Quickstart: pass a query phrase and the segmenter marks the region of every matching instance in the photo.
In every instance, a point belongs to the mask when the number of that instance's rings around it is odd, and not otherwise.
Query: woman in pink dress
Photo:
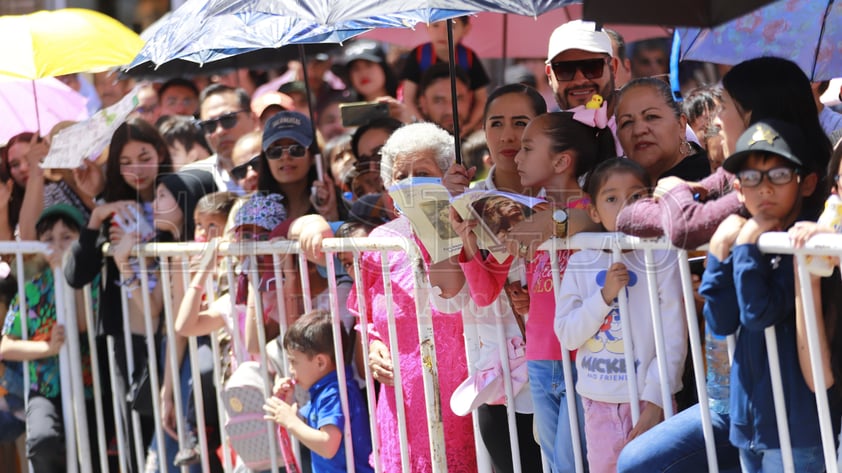
[[[391,300],[394,311],[399,353],[400,371],[406,417],[410,471],[427,473],[432,470],[427,418],[427,406],[422,379],[423,369],[415,305],[415,283],[411,262],[403,252],[387,252],[391,286]],[[367,327],[370,338],[370,353],[369,362],[374,377],[381,385],[376,412],[382,467],[385,472],[401,472],[401,454],[394,382],[393,361],[390,355],[386,304],[389,299],[384,288],[380,252],[365,252],[361,260],[362,280],[357,282],[364,287]],[[395,182],[410,177],[442,177],[454,160],[453,139],[447,132],[430,123],[419,123],[405,126],[393,133],[382,149],[381,175],[387,188]],[[440,388],[439,400],[448,400],[455,389],[467,375],[467,371],[461,314],[444,314],[431,307]],[[473,473],[477,471],[473,431],[470,417],[458,417],[448,408],[438,405],[437,409],[442,416],[447,467],[449,473]],[[448,260],[431,266],[426,252],[414,235],[409,221],[404,215],[373,230],[369,237],[394,237],[413,238],[425,254],[427,272],[459,268]],[[348,306],[359,314],[356,292],[352,291]],[[441,288],[445,294],[449,288]]]

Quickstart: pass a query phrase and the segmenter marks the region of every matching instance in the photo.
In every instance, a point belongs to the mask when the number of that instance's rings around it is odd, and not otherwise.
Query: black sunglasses
[[[265,150],[265,153],[268,159],[272,160],[276,160],[281,158],[286,150],[292,158],[300,158],[305,156],[307,149],[303,145],[297,144],[286,146],[274,146]]]
[[[216,118],[200,121],[198,124],[202,131],[206,134],[212,134],[217,130],[217,126],[221,125],[223,129],[227,130],[232,128],[238,124],[238,114],[245,112],[241,110],[222,115]]]
[[[249,167],[257,172],[260,155],[256,155],[248,161],[242,164],[233,167],[230,172],[231,177],[236,180],[240,180],[245,178],[248,173]]]
[[[575,61],[563,61],[551,63],[551,68],[558,81],[571,81],[575,76],[577,70],[581,71],[584,77],[589,80],[598,79],[602,77],[604,73],[607,58],[592,59]]]

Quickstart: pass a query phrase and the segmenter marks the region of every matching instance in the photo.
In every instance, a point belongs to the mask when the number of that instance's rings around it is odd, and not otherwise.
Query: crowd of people
[[[238,471],[263,471],[235,442],[221,446],[216,391],[268,352],[274,386],[259,413],[302,444],[302,471],[346,471],[346,449],[352,448],[355,471],[430,471],[440,459],[451,472],[477,472],[479,442],[486,448],[494,471],[548,471],[573,472],[579,455],[590,472],[683,472],[708,470],[700,410],[710,410],[720,471],[784,471],[763,330],[775,326],[795,470],[822,472],[825,467],[801,302],[791,256],[762,254],[756,242],[764,231],[789,231],[796,246],[833,227],[816,222],[842,174],[842,147],[833,148],[840,115],[817,100],[828,84],[812,84],[793,62],[769,57],[746,61],[725,72],[719,85],[696,88],[679,103],[666,81],[667,55],[658,42],[643,42],[628,59],[622,37],[591,22],[573,21],[559,26],[548,40],[544,74],[494,88],[477,54],[460,43],[472,25],[466,16],[453,22],[456,95],[452,96],[444,23],[429,25],[430,41],[408,52],[398,72],[376,42],[361,40],[346,45],[337,68],[321,53],[274,79],[241,71],[207,80],[179,78],[139,88],[137,110],[116,130],[104,155],[72,171],[40,168],[60,124],[46,136],[23,132],[0,147],[0,238],[44,241],[52,251],[28,261],[26,274],[13,274],[8,263],[0,263],[2,313],[0,441],[26,437],[26,456],[35,472],[64,471],[65,456],[58,354],[66,340],[65,327],[57,322],[57,277],[76,290],[77,314],[85,314],[85,290],[93,301],[94,327],[79,318],[79,331],[95,331],[95,347],[80,339],[91,446],[96,445],[90,355],[115,363],[114,377],[101,360],[102,399],[110,403],[112,389],[129,394],[126,407],[141,415],[116,423],[111,407],[104,410],[108,452],[111,469],[118,469],[116,424],[141,433],[145,471],[201,471],[200,432],[208,437],[210,471],[223,471],[222,449],[232,448]],[[524,195],[540,200],[530,217],[497,234],[509,252],[501,261],[479,243],[477,219],[448,209],[448,222],[463,244],[454,257],[434,261],[407,213],[396,207],[387,191],[396,183],[419,177],[438,178],[453,197],[476,190]],[[647,238],[665,236],[676,248],[708,247],[706,267],[695,275],[705,343],[709,406],[694,398],[696,380],[687,372],[688,327],[675,252],[630,252],[558,249],[560,288],[553,281],[551,253],[538,247],[549,238],[566,238],[580,232],[619,232]],[[833,427],[840,428],[842,349],[836,333],[840,276],[812,278]],[[321,243],[327,237],[406,238],[421,246],[426,287],[418,288],[413,260],[401,251],[337,253],[336,275],[329,273]],[[305,270],[296,256],[221,257],[219,242],[261,242],[275,239],[296,240],[309,263]],[[441,406],[431,413],[424,386],[426,363],[416,320],[430,312]],[[137,256],[131,251],[140,243],[205,242],[204,251],[190,258]],[[126,80],[103,72],[95,84],[105,107],[131,91]],[[431,453],[428,418],[441,421],[445,460]],[[195,414],[191,366],[201,366],[204,415]],[[150,357],[158,366],[159,392],[143,392]],[[211,334],[222,340],[221,379],[214,379]],[[375,412],[365,406],[366,371],[377,383]],[[344,105],[359,101],[375,104],[361,117],[343,116]],[[341,320],[343,356],[334,351],[333,319]],[[464,137],[463,163],[455,163],[454,129]],[[295,471],[281,434],[279,463]],[[338,314],[331,309],[329,277],[341,299]],[[658,314],[665,352],[653,333],[652,312]],[[563,350],[573,357],[572,379],[564,376]],[[348,410],[342,409],[339,372],[345,374]],[[187,352],[187,337],[197,337],[196,363]],[[737,335],[732,364],[727,353],[727,335]],[[418,293],[430,289],[429,307],[418,305]],[[485,389],[502,375],[512,385]],[[22,361],[28,361],[30,386],[23,384]],[[172,308],[173,329],[167,330],[164,308]],[[15,277],[25,279],[25,294],[18,294]],[[161,401],[157,420],[149,397]],[[109,336],[115,342],[114,357],[105,348]]]

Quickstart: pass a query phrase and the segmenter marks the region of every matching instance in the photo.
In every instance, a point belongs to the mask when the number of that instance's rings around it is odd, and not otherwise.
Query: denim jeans
[[[708,466],[701,420],[700,404],[696,404],[652,428],[627,444],[619,456],[617,467],[618,473],[708,473]],[[739,451],[728,442],[730,417],[711,411],[711,417],[719,469],[720,472],[740,472]]]
[[[784,469],[782,455],[780,449],[755,450],[751,448],[742,448],[740,451],[740,459],[745,473],[783,473]],[[795,471],[802,473],[820,473],[825,471],[825,463],[821,445],[814,447],[792,448]]]
[[[530,387],[534,405],[534,416],[538,433],[540,446],[554,473],[562,473],[575,471],[575,465],[572,434],[570,429],[567,399],[567,388],[563,375],[562,362],[549,360],[528,360],[527,365]],[[584,415],[581,401],[572,389],[570,393],[576,397],[577,414],[579,426],[579,437],[581,441],[583,462],[587,471],[584,426]],[[573,383],[570,387],[575,386],[576,369],[574,364],[573,369]]]

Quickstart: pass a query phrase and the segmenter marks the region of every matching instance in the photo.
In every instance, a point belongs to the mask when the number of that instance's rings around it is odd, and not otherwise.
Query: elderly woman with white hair
[[[380,252],[365,252],[361,260],[362,280],[356,282],[364,287],[366,314],[360,314],[354,290],[349,300],[349,307],[364,319],[371,340],[369,361],[374,377],[382,384],[376,411],[381,459],[384,471],[401,471],[401,458],[393,373],[393,363],[400,363],[411,467],[412,472],[432,472],[427,424],[427,405],[424,395],[421,358],[415,306],[413,267],[404,252],[387,252],[392,290],[389,296],[384,290]],[[405,125],[393,133],[381,150],[381,176],[387,188],[397,181],[411,177],[442,177],[454,160],[453,137],[448,133],[430,122]],[[448,367],[439,371],[440,399],[447,400],[467,374],[462,322],[460,314],[444,314],[431,307],[438,367]],[[473,433],[470,417],[457,417],[450,409],[442,408],[448,472],[473,472],[477,470]],[[371,231],[370,237],[397,237],[412,238],[422,249],[427,259],[427,270],[436,270],[439,265],[449,265],[449,261],[430,267],[426,251],[413,233],[409,220],[404,215]],[[392,298],[400,357],[392,361],[389,348],[386,302],[387,298]]]

